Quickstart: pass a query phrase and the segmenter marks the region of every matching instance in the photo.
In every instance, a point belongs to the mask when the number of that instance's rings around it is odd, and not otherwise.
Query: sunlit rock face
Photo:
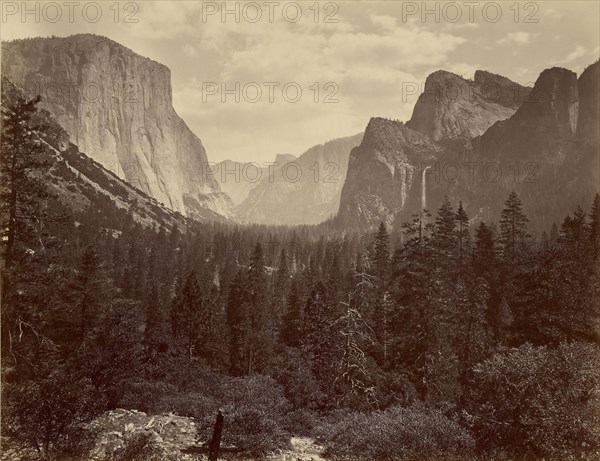
[[[458,75],[440,70],[429,75],[426,80],[425,87],[414,108],[411,120],[407,122],[407,126],[428,136],[436,141],[469,139],[482,134],[497,121],[506,119],[513,115],[528,94],[530,89],[513,82],[504,77],[483,71],[477,71],[473,80],[468,80]]]
[[[40,38],[20,40],[2,44],[2,72],[30,96],[42,95],[42,105],[51,112],[81,150],[105,167],[172,209],[192,217],[206,208],[228,217],[231,212],[231,201],[221,190],[207,168],[207,155],[200,140],[177,114],[173,108],[170,70],[166,66],[139,55],[121,45],[104,37],[84,34],[61,38]]]

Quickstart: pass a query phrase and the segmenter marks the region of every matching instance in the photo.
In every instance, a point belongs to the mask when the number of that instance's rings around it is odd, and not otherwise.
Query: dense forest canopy
[[[341,233],[322,225],[290,228],[190,222],[185,226],[147,225],[134,219],[135,204],[125,211],[105,200],[103,207],[75,210],[59,200],[47,186],[51,175],[64,174],[54,161],[68,142],[65,133],[38,105],[39,99],[28,100],[16,91],[2,93],[2,248],[4,265],[2,275],[2,432],[47,457],[82,459],[93,435],[84,425],[106,409],[129,408],[157,414],[169,411],[196,418],[202,440],[208,440],[217,408],[223,408],[229,425],[223,440],[258,456],[287,446],[290,434],[315,434],[333,457],[364,459],[412,459],[416,456],[468,458],[477,449],[486,456],[557,459],[589,459],[599,453],[599,329],[600,195],[550,229],[532,236],[526,213],[527,205],[511,192],[496,223],[472,222],[461,204],[445,201],[414,215],[402,228],[391,231],[382,223],[374,234]]]

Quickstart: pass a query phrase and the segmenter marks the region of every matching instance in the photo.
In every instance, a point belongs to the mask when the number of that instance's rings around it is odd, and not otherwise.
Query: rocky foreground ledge
[[[120,461],[128,458],[127,453],[138,455],[142,452],[149,454],[148,461],[207,461],[206,449],[201,441],[197,440],[197,429],[193,418],[180,416],[171,413],[159,415],[150,415],[136,410],[116,409],[104,413],[88,425],[98,436],[89,454],[84,461]],[[314,443],[312,439],[303,437],[291,437],[291,450],[274,454],[268,457],[268,461],[326,461],[321,456],[323,449]],[[8,441],[3,440],[2,461],[38,461],[37,452],[31,450],[21,450],[10,447]],[[249,461],[247,457],[225,454],[218,459],[231,460],[239,458]]]
[[[161,455],[178,460],[196,460],[206,458],[195,454],[187,454],[186,451],[192,451],[200,449],[202,445],[196,441],[196,428],[193,418],[179,416],[171,413],[163,415],[151,415],[135,410],[116,409],[105,413],[91,423],[91,428],[100,435],[90,454],[90,460],[97,461],[109,461],[115,453],[124,448],[128,441],[132,440],[141,435],[156,449],[157,460]]]

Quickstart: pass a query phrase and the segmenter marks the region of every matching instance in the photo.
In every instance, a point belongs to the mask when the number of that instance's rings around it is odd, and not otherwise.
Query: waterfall
[[[426,171],[431,167],[425,167],[422,172],[422,176],[421,181],[422,189],[421,206],[421,210],[426,209]]]

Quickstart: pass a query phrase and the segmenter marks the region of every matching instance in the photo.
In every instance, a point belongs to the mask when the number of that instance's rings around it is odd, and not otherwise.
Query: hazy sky
[[[409,120],[415,100],[415,84],[421,86],[429,73],[442,68],[471,78],[478,68],[501,74],[522,84],[532,84],[543,69],[558,65],[579,72],[599,58],[599,1],[535,2],[368,2],[253,2],[145,1],[141,2],[88,1],[62,2],[24,2],[31,12],[23,17],[23,2],[2,1],[1,36],[3,40],[33,36],[63,36],[84,32],[104,35],[141,54],[167,65],[171,69],[175,109],[204,143],[210,160],[271,161],[278,152],[299,155],[311,146],[338,137],[356,134],[364,129],[370,117],[377,116]],[[232,92],[221,95],[222,85]]]

